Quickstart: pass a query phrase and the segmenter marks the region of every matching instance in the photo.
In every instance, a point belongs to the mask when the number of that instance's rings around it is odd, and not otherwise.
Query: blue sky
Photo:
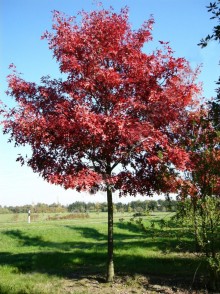
[[[51,30],[52,10],[59,10],[71,15],[76,15],[79,10],[83,9],[87,11],[96,9],[95,1],[81,0],[0,0],[0,99],[8,105],[12,105],[11,99],[4,94],[7,89],[6,77],[10,72],[8,68],[9,64],[14,63],[18,71],[23,73],[24,79],[39,83],[41,76],[49,74],[55,77],[59,76],[58,66],[52,58],[52,54],[45,41],[39,40],[45,30]],[[102,2],[105,8],[112,6],[117,11],[127,5],[130,9],[129,18],[133,28],[137,29],[152,14],[155,19],[153,34],[154,40],[146,46],[146,50],[152,50],[159,46],[158,40],[169,41],[177,57],[185,57],[190,63],[192,67],[202,64],[202,71],[198,79],[203,83],[203,96],[209,98],[215,95],[216,81],[220,73],[219,66],[220,52],[218,43],[212,42],[205,50],[197,46],[200,39],[212,31],[215,22],[210,20],[206,7],[210,1],[204,0],[107,0]],[[29,168],[20,166],[15,160],[18,153],[26,154],[26,148],[14,148],[13,144],[7,144],[7,136],[0,134],[0,205],[15,205],[30,204],[40,202],[49,203],[58,202],[65,204],[80,200],[85,201],[105,201],[105,195],[98,195],[92,196],[85,193],[79,194],[70,190],[66,191],[59,187],[50,185],[43,180]],[[127,201],[128,199],[119,199],[116,194],[114,201]]]

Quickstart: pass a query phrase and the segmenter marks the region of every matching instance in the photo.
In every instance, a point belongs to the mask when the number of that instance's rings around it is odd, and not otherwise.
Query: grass
[[[92,275],[104,277],[106,268],[107,242],[107,213],[94,214],[86,219],[71,219],[49,220],[45,215],[28,224],[25,215],[20,215],[16,222],[11,220],[12,216],[7,215],[7,222],[4,214],[0,216],[0,293],[14,294],[23,293],[65,293],[65,281],[72,279],[79,280]],[[143,219],[144,223],[149,229],[144,231],[139,229],[135,221],[129,222],[130,215],[125,215],[116,214],[114,229],[115,251],[115,268],[117,276],[138,275],[170,277],[184,277],[185,280],[192,281],[194,274],[200,263],[199,259],[193,253],[194,244],[190,233],[181,239],[182,231],[177,227],[166,227],[160,228],[160,218],[169,220],[170,216],[168,213],[156,213]],[[198,275],[204,274],[205,267],[200,265]],[[152,219],[155,224],[152,230]],[[118,221],[123,217],[124,221]]]

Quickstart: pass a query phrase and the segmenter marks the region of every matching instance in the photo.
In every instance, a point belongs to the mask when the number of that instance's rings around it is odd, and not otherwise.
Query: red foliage
[[[185,143],[188,147],[190,162],[190,170],[187,171],[185,179],[181,182],[181,192],[180,194],[182,198],[189,196],[193,197],[195,200],[209,196],[220,197],[220,138],[219,134],[214,127],[212,122],[209,117],[209,113],[208,108],[201,108],[201,109],[193,113],[188,117],[188,121],[185,127]]]
[[[142,46],[153,38],[151,32],[154,19],[150,19],[137,31],[132,30],[128,21],[128,10],[124,9],[118,14],[111,10],[104,10],[81,13],[82,20],[79,25],[75,17],[68,17],[57,11],[54,12],[53,33],[47,32],[41,38],[46,38],[60,67],[60,71],[66,75],[66,80],[52,80],[49,76],[43,77],[41,85],[27,82],[14,72],[9,78],[9,95],[14,96],[19,106],[6,112],[4,126],[5,130],[17,144],[29,144],[32,148],[32,156],[27,161],[28,165],[50,182],[69,188],[98,190],[110,185],[124,194],[148,193],[174,190],[177,181],[173,169],[184,169],[188,161],[188,154],[180,143],[180,130],[185,122],[189,107],[193,105],[195,97],[199,94],[200,88],[195,82],[196,73],[192,71],[187,61],[183,58],[175,58],[169,44],[161,42],[163,48],[148,55],[142,51]],[[22,157],[18,160],[24,161]]]

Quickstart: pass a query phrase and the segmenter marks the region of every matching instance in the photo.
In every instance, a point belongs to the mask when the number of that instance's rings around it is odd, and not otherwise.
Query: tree
[[[185,171],[185,177],[180,192],[180,196],[184,206],[180,206],[183,214],[194,228],[194,233],[196,246],[196,250],[203,254],[208,262],[210,275],[210,287],[214,290],[220,290],[220,253],[218,244],[219,240],[220,210],[220,136],[209,116],[210,112],[208,108],[203,107],[188,120],[188,127],[186,127],[186,144],[189,150],[191,163],[191,168]]]
[[[209,6],[207,6],[208,10],[208,12],[211,12],[212,14],[211,20],[212,19],[216,19],[218,23],[213,29],[213,32],[210,36],[209,34],[203,39],[201,39],[200,43],[197,45],[200,45],[202,48],[207,46],[208,42],[212,40],[214,40],[220,42],[220,0],[217,0],[217,2],[210,2]]]
[[[205,119],[207,126],[207,121],[211,122],[213,129],[210,136],[210,127],[208,128],[209,138],[207,143],[207,129],[205,137],[203,134],[203,146],[201,150],[200,160],[201,164],[196,169],[194,181],[194,186],[197,185],[201,188],[201,198],[200,202],[194,201],[194,217],[199,207],[200,213],[200,217],[202,220],[202,237],[198,238],[199,230],[196,231],[197,239],[197,244],[199,239],[201,248],[201,243],[207,257],[211,256],[209,260],[211,276],[211,283],[214,290],[220,290],[220,253],[216,251],[214,244],[216,240],[215,236],[216,230],[219,225],[220,219],[219,207],[220,203],[219,197],[220,193],[220,152],[219,154],[220,146],[219,133],[220,129],[220,76],[217,82],[218,88],[216,89],[217,95],[214,101],[210,102],[211,107],[209,110],[208,118]],[[217,25],[214,26],[212,34],[206,36],[206,38],[201,40],[199,44],[202,48],[206,47],[211,40],[220,42],[220,0],[214,2],[210,2],[209,6],[207,6],[208,10],[212,15],[211,19],[217,21]],[[211,236],[211,240],[209,245],[207,238],[208,232]],[[202,128],[203,132],[204,134],[204,128]],[[213,139],[210,141],[210,137]]]
[[[149,55],[142,51],[142,46],[153,38],[151,32],[154,21],[151,17],[138,31],[132,30],[128,20],[128,9],[124,8],[117,14],[113,9],[107,10],[102,9],[89,13],[81,12],[81,23],[74,17],[69,17],[57,11],[54,11],[53,32],[45,32],[43,38],[48,40],[49,46],[58,62],[63,79],[52,79],[48,76],[42,77],[40,86],[24,80],[14,71],[9,77],[9,86],[8,95],[16,98],[17,105],[14,109],[4,110],[4,133],[10,134],[16,145],[31,145],[33,154],[27,159],[23,156],[19,156],[18,161],[25,163],[50,183],[60,185],[67,189],[88,190],[94,193],[100,190],[106,191],[108,207],[108,258],[107,281],[112,281],[114,276],[113,253],[113,207],[112,192],[118,189],[121,196],[129,194],[134,196],[138,193],[143,195],[164,192],[175,188],[175,169],[184,168],[188,158],[183,146],[178,145],[179,139],[178,126],[183,126],[187,112],[193,104],[193,97],[199,93],[200,89],[195,83],[196,73],[192,71],[187,61],[183,58],[175,58],[169,44],[161,42],[161,48]]]
[[[154,200],[152,200],[148,202],[148,208],[149,210],[154,211],[157,207],[157,202]]]
[[[203,48],[206,47],[211,40],[216,40],[214,41],[220,42],[220,0],[216,1],[218,2],[211,2],[209,6],[207,6],[208,10],[209,13],[210,11],[212,15],[211,19],[217,20],[218,24],[214,26],[213,31],[211,35],[208,34],[203,40],[202,38],[200,42],[201,43],[197,44]],[[220,87],[216,88],[217,95],[215,101],[211,102],[212,107],[210,111],[215,127],[219,130],[220,130]],[[215,83],[219,86],[220,84],[220,77],[219,77],[217,82]]]

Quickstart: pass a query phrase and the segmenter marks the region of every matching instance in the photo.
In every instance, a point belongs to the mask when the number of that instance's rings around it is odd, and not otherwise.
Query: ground
[[[130,276],[116,277],[113,283],[105,283],[104,277],[93,276],[89,276],[84,278],[73,277],[72,279],[66,279],[64,287],[65,293],[78,294],[155,294],[159,293],[164,294],[202,294],[213,293],[203,289],[193,289],[187,288],[183,280],[181,286],[181,280],[177,281],[166,281],[164,284],[162,278],[158,277],[153,277],[150,279],[144,276],[139,275],[132,277]],[[172,284],[176,284],[178,282],[180,286],[172,286]]]

